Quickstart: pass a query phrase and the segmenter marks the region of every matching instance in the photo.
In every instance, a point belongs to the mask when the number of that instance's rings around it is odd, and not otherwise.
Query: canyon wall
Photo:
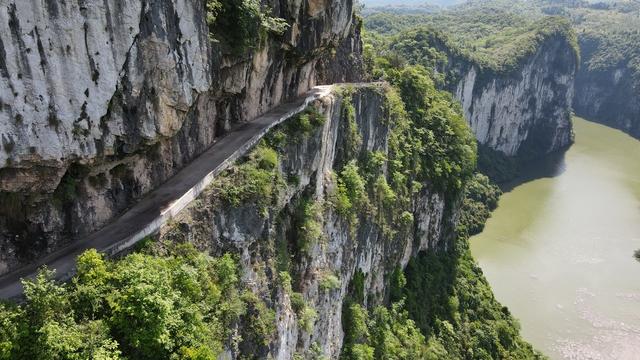
[[[167,179],[232,128],[307,90],[319,81],[357,80],[359,57],[344,54],[361,47],[351,0],[337,1],[309,0],[273,1],[263,4],[273,15],[285,19],[289,27],[281,34],[262,32],[252,45],[239,51],[226,46],[224,37],[231,32],[211,33],[207,20],[204,1],[194,0],[127,1],[123,0],[71,2],[46,1],[46,6],[38,3],[13,0],[0,3],[0,192],[0,273],[38,257],[99,228]],[[353,71],[342,72],[340,64],[347,63]]]
[[[568,147],[572,142],[571,107],[574,89],[574,79],[577,67],[577,55],[566,39],[561,36],[551,36],[539,45],[534,53],[521,61],[517,68],[506,73],[498,73],[490,69],[480,67],[472,62],[465,62],[459,67],[457,76],[459,80],[452,84],[452,91],[461,103],[467,120],[480,143],[507,155],[527,159],[538,157]],[[451,59],[455,65],[457,59]]]
[[[576,93],[573,106],[577,115],[626,132],[635,137],[640,139],[640,81],[637,70],[633,70],[632,65],[625,60],[613,66],[594,68],[590,66],[590,59],[594,52],[598,50],[599,45],[592,39],[587,38],[580,41],[582,56],[582,63],[576,77]]]
[[[278,163],[272,175],[272,189],[267,193],[232,204],[229,187],[240,186],[243,178],[242,164],[223,175],[170,225],[164,227],[156,246],[161,248],[163,243],[189,241],[201,249],[218,255],[230,252],[238,255],[247,285],[276,312],[277,332],[268,344],[255,344],[249,339],[228,349],[228,358],[236,358],[248,354],[261,358],[290,359],[297,355],[303,358],[338,358],[343,342],[342,305],[353,291],[353,280],[357,273],[363,275],[363,291],[366,305],[384,304],[389,294],[389,278],[395,269],[404,268],[411,257],[421,250],[443,250],[452,245],[455,198],[434,190],[427,182],[412,198],[408,213],[402,216],[403,220],[394,217],[394,210],[387,210],[373,197],[370,204],[349,214],[341,213],[336,205],[337,174],[352,160],[374,153],[389,157],[389,144],[394,124],[390,123],[389,106],[386,86],[374,85],[353,89],[346,94],[339,91],[318,101],[314,105],[324,118],[323,123],[303,134],[285,123],[265,140],[269,147],[277,149]],[[292,306],[292,291],[302,294],[305,304],[317,313],[311,328],[302,326],[301,313]],[[291,287],[283,280],[282,271],[291,275]],[[380,169],[385,177],[391,177],[384,163]],[[359,141],[354,142],[352,130],[355,126]],[[247,332],[240,324],[236,332],[242,334]],[[281,143],[282,133],[287,141]]]
[[[500,40],[507,43],[495,49],[495,54],[486,49],[473,51],[473,47],[464,47],[438,29],[427,27],[402,33],[391,46],[392,51],[399,53],[411,63],[419,64],[433,70],[439,86],[451,93],[460,101],[465,117],[481,146],[508,158],[528,160],[565,148],[572,143],[571,106],[574,94],[574,80],[578,65],[577,47],[573,39],[574,35],[568,23],[555,19],[536,25],[539,27],[517,40],[524,43],[509,43],[509,38]]]

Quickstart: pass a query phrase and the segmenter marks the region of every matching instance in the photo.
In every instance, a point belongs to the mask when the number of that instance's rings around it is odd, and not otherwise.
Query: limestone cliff
[[[481,58],[471,49],[462,47],[439,29],[425,28],[403,33],[392,46],[392,50],[400,53],[410,61],[433,69],[440,78],[442,87],[453,94],[461,103],[465,116],[479,143],[510,157],[533,158],[567,147],[572,141],[572,128],[570,118],[574,89],[574,80],[578,62],[578,56],[568,23],[553,24],[543,24],[519,53],[494,55],[500,59]],[[512,50],[516,50],[520,44],[515,44]]]
[[[46,1],[42,3],[7,0],[0,2],[0,186],[0,273],[52,250],[100,227],[171,176],[230,129],[307,90],[319,80],[353,80],[357,73],[341,73],[336,63],[347,61],[357,65],[357,56],[344,60],[345,49],[359,49],[359,30],[354,24],[353,1],[296,0],[262,2],[273,15],[286,20],[288,27],[284,33],[261,36],[251,48],[232,52],[224,46],[224,33],[211,35],[206,17],[205,2],[200,0],[119,0],[70,2]]]
[[[586,37],[581,39],[580,43],[582,51],[582,63],[576,77],[576,94],[573,105],[577,114],[590,120],[599,122],[609,126],[623,130],[636,138],[640,138],[640,82],[638,78],[638,71],[633,69],[632,64],[627,60],[623,60],[613,66],[605,67],[595,67],[589,64],[595,51],[603,51],[597,41]]]
[[[162,230],[158,247],[164,242],[189,241],[213,254],[238,253],[248,286],[276,311],[277,332],[269,344],[255,344],[249,339],[228,350],[229,357],[234,358],[250,349],[257,358],[291,359],[295,353],[305,359],[324,355],[334,360],[340,353],[343,339],[342,308],[356,272],[364,275],[364,292],[368,305],[382,304],[388,299],[390,274],[398,267],[403,268],[412,256],[421,250],[444,249],[451,246],[455,199],[435,190],[427,183],[412,198],[409,215],[403,223],[378,206],[377,210],[356,210],[351,214],[342,214],[335,208],[336,174],[350,159],[362,157],[375,152],[389,157],[389,144],[393,126],[390,122],[386,87],[373,86],[356,89],[347,95],[337,92],[317,102],[315,106],[324,119],[319,126],[295,137],[295,129],[286,123],[274,131],[267,144],[278,149],[278,164],[272,176],[274,189],[270,196],[262,195],[234,205],[229,199],[228,187],[238,183],[236,176],[243,171],[239,168],[228,172],[177,218],[175,222]],[[292,306],[292,291],[301,293],[307,306],[315,310],[317,314],[307,330],[302,324],[301,315]],[[281,270],[291,274],[293,291],[282,281]],[[352,124],[359,139],[354,144]],[[280,142],[282,132],[286,134],[286,143]],[[245,333],[239,324],[238,333]]]
[[[460,80],[455,86],[455,96],[461,103],[466,117],[479,142],[507,155],[525,158],[533,158],[565,148],[572,143],[571,106],[574,88],[574,79],[577,66],[577,57],[572,47],[561,37],[550,37],[530,56],[522,62],[518,68],[507,74],[498,74],[472,64],[466,68]]]

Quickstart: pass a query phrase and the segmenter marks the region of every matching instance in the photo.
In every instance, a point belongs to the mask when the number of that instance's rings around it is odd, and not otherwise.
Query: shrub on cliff
[[[246,50],[257,47],[264,38],[269,34],[282,34],[289,26],[285,20],[271,15],[271,10],[262,6],[260,0],[206,0],[205,6],[207,21],[210,35],[213,40],[220,41],[237,55]]]
[[[222,199],[231,205],[236,207],[248,201],[255,201],[261,211],[266,212],[274,200],[277,195],[278,189],[285,183],[278,169],[279,163],[278,153],[262,141],[245,159],[245,161],[222,173],[211,186],[218,191]]]
[[[25,281],[25,303],[17,306],[0,306],[0,359],[167,359],[171,358],[192,359],[216,359],[231,336],[231,325],[239,322],[246,325],[248,338],[257,343],[270,337],[274,329],[274,318],[256,296],[241,289],[236,261],[229,255],[213,258],[197,251],[191,246],[179,245],[167,256],[158,256],[136,253],[117,261],[108,261],[91,249],[78,258],[78,273],[69,284],[59,284],[51,280],[52,273],[44,269],[34,281]]]
[[[545,358],[519,336],[519,325],[506,308],[500,305],[494,297],[488,283],[469,252],[466,237],[462,235],[456,250],[443,253],[430,252],[422,254],[411,260],[405,272],[407,280],[405,292],[408,313],[428,339],[432,349],[442,352],[440,359],[520,359],[524,360]]]
[[[464,194],[465,194],[460,212],[460,223],[469,235],[474,235],[480,233],[484,228],[484,224],[491,215],[491,213],[497,206],[499,198],[502,193],[500,189],[490,181],[488,177],[482,174],[476,173],[466,185]]]
[[[402,302],[395,304],[389,308],[379,306],[369,311],[361,305],[353,303],[348,306],[344,313],[344,327],[349,330],[345,333],[344,345],[341,359],[350,360],[395,359],[401,360],[424,359],[436,359],[429,356],[429,351],[424,337],[403,308]]]
[[[473,172],[476,162],[476,141],[464,119],[459,105],[453,101],[450,94],[437,90],[427,70],[421,66],[410,66],[401,70],[393,68],[386,69],[387,78],[398,90],[406,111],[409,123],[406,137],[399,145],[405,148],[397,151],[410,158],[411,168],[415,170],[417,176],[415,180],[431,182],[436,188],[446,191],[455,192],[461,189],[463,183]]]

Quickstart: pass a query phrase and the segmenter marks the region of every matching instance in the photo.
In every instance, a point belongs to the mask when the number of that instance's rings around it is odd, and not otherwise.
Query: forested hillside
[[[565,148],[572,142],[570,110],[574,92],[574,80],[578,63],[578,44],[576,34],[568,20],[559,16],[527,16],[528,4],[514,3],[515,8],[522,7],[521,12],[516,12],[504,2],[484,2],[461,5],[432,14],[403,15],[381,12],[365,15],[365,62],[371,68],[377,63],[422,65],[431,72],[437,86],[450,92],[462,105],[465,116],[479,142],[481,169],[497,181],[504,181],[516,175],[525,162]]]
[[[507,65],[527,51],[537,36],[532,30],[544,19],[555,16],[567,19],[576,33],[581,53],[581,65],[576,76],[576,87],[573,107],[578,115],[621,129],[636,137],[640,136],[640,105],[637,95],[640,91],[640,3],[633,1],[610,1],[606,2],[562,0],[509,1],[500,0],[491,0],[466,3],[450,9],[427,14],[402,14],[380,11],[366,16],[365,22],[372,38],[379,34],[392,35],[420,26],[428,26],[446,34],[453,44],[487,65]]]
[[[366,27],[373,39],[380,39],[379,35],[400,35],[396,38],[388,37],[388,41],[401,42],[406,39],[408,30],[413,30],[420,27],[430,29],[438,34],[448,44],[485,67],[500,71],[511,71],[519,60],[534,52],[538,44],[546,35],[556,32],[571,37],[577,50],[578,45],[568,23],[560,17],[543,17],[535,12],[536,8],[517,3],[496,1],[484,3],[482,5],[466,4],[458,6],[450,10],[428,15],[402,15],[382,13],[373,14],[365,18]],[[418,56],[429,57],[429,47],[437,48],[436,43],[426,43],[403,44],[404,50],[411,50],[413,54],[401,51],[400,55],[409,56],[408,60],[416,61]],[[532,17],[528,15],[530,11],[537,15]],[[393,50],[403,50],[396,47]]]

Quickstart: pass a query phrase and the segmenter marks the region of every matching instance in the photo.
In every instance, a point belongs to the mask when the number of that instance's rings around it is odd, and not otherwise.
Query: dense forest
[[[571,31],[569,22],[558,16],[529,16],[526,11],[519,9],[519,2],[496,2],[464,4],[449,10],[427,15],[402,15],[379,12],[365,17],[366,28],[370,33],[371,38],[375,40],[386,39],[390,44],[390,52],[404,56],[408,61],[416,62],[428,57],[434,50],[438,50],[438,43],[443,43],[480,64],[482,67],[507,72],[515,67],[519,61],[532,53],[542,39],[553,34],[566,35],[573,38],[574,46],[578,48],[577,40]],[[435,33],[439,39],[416,39],[413,44],[409,40],[418,29]]]

